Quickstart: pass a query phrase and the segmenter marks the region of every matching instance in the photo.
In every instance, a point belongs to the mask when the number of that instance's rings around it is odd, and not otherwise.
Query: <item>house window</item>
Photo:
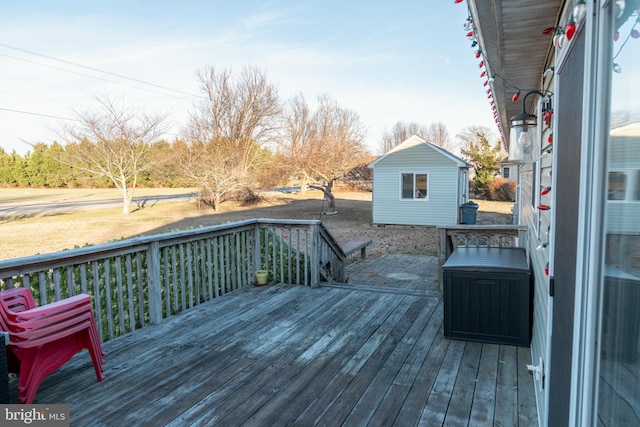
[[[508,167],[504,167],[503,170],[503,178],[507,178],[506,179],[510,178],[510,168]]]
[[[423,200],[428,198],[428,175],[419,173],[402,173],[401,182],[402,180],[401,199],[405,200],[409,199],[410,200],[422,199]]]

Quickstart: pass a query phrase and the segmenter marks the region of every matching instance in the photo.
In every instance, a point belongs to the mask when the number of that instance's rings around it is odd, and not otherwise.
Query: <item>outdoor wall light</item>
[[[515,163],[532,163],[536,161],[539,154],[537,124],[537,116],[526,112],[526,101],[529,96],[533,94],[544,96],[541,91],[534,90],[527,93],[522,100],[522,113],[521,113],[510,118],[510,136],[509,161]]]

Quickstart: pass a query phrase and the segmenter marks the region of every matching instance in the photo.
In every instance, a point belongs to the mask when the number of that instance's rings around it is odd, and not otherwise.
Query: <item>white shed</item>
[[[447,225],[459,223],[459,207],[468,201],[468,173],[471,165],[449,152],[414,135],[368,165],[373,171],[373,224],[421,225]]]

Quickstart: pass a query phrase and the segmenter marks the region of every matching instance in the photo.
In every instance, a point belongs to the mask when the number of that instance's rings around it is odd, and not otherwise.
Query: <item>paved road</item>
[[[26,217],[46,213],[65,212],[83,210],[88,210],[122,206],[122,198],[111,198],[109,199],[81,200],[73,200],[55,201],[45,200],[37,202],[29,201],[31,202],[2,203],[0,206],[0,217]],[[134,197],[131,209],[144,205],[150,206],[156,203],[171,201],[188,201],[194,199],[198,193],[190,192],[182,194],[162,195]]]

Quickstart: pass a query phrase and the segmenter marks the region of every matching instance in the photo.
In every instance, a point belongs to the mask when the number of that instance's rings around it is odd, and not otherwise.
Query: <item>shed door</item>
[[[580,170],[584,66],[584,31],[576,37],[573,48],[556,77],[558,81],[558,91],[555,123],[557,139],[553,148],[556,152],[556,161],[553,172],[556,177],[554,205],[554,250],[553,271],[554,283],[550,371],[548,419],[550,425],[568,425],[569,419],[570,395],[572,363],[572,348],[574,324],[574,313],[578,227],[579,206]]]
[[[460,169],[459,178],[459,187],[458,191],[459,199],[459,205],[467,203],[468,199],[468,188],[469,184],[468,175],[468,171],[465,169]]]

